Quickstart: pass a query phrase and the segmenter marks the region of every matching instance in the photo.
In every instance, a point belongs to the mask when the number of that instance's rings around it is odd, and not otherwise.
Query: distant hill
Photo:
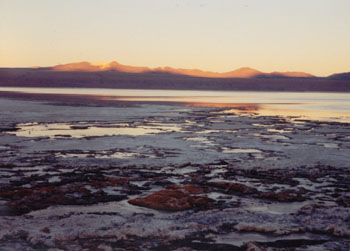
[[[49,67],[49,69],[56,71],[71,71],[92,72],[115,71],[119,72],[132,73],[142,73],[157,72],[175,74],[198,77],[213,78],[245,78],[278,77],[315,77],[312,75],[307,73],[301,72],[280,72],[264,73],[254,69],[248,67],[244,67],[228,72],[220,73],[218,72],[204,71],[197,69],[186,69],[167,67],[160,67],[156,68],[142,67],[123,65],[115,61],[108,63],[95,63],[83,62],[66,64]]]
[[[141,73],[151,71],[151,69],[147,67],[139,67],[123,65],[115,61],[114,61],[110,63],[95,63],[83,62],[66,64],[50,67],[51,70],[58,71],[77,71],[90,72],[111,71],[125,72],[132,73]]]
[[[329,79],[340,80],[350,80],[350,72],[346,72],[348,73],[340,73],[331,75],[328,77]]]
[[[265,73],[261,75],[255,77],[259,77],[280,78],[311,78],[316,77],[313,75],[308,73],[302,72],[274,72],[270,73]]]

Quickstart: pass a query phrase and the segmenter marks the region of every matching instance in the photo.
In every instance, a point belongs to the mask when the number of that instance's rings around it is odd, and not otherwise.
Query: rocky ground
[[[345,123],[308,121],[300,118],[265,117],[254,114],[243,114],[223,108],[187,107],[144,104],[125,107],[64,105],[0,98],[0,250],[227,250],[350,250],[350,125]]]

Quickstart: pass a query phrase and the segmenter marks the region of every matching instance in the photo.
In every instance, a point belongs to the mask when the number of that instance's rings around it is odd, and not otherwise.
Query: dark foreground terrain
[[[189,107],[159,104],[143,104],[114,102],[106,103],[87,102],[70,97],[68,104],[63,99],[50,96],[50,101],[17,100],[20,97],[0,98],[0,250],[295,250],[350,250],[350,125],[345,123],[308,121],[298,118],[266,117],[242,113],[243,108],[232,111],[222,108]]]

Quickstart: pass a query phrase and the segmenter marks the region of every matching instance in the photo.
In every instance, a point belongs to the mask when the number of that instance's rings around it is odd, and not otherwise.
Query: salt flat
[[[350,233],[349,224],[350,204],[349,177],[350,133],[349,124],[344,122],[306,120],[298,117],[265,116],[254,113],[244,113],[224,107],[188,107],[179,105],[132,103],[121,106],[109,104],[85,104],[24,100],[1,98],[0,103],[0,215],[0,243],[4,250],[18,249],[29,250],[38,249],[47,250],[54,247],[66,250],[127,248],[161,250],[172,248],[242,250],[254,245],[263,248],[295,247],[302,250],[315,249],[348,249]]]

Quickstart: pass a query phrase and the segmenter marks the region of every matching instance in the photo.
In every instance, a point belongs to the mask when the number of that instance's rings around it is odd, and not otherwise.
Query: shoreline
[[[97,89],[108,90],[120,90],[143,91],[141,90],[150,91],[158,91],[156,90],[165,91],[185,91],[194,92],[198,91],[207,92],[229,92],[248,93],[252,92],[263,93],[301,93],[299,94],[308,93],[317,93],[324,94],[322,93],[341,94],[345,94],[350,93],[350,91],[333,91],[329,90],[319,91],[305,90],[301,91],[295,90],[274,90],[252,89],[246,89],[248,90],[240,89],[200,89],[192,88],[194,89],[188,88],[179,89],[173,88],[140,88],[136,87],[132,88],[111,87],[79,86],[72,85],[64,86],[58,86],[26,85],[8,84],[10,85],[2,84],[0,82],[0,88],[17,88],[19,89],[24,88],[43,89],[41,88],[48,89],[94,89],[99,90]]]

